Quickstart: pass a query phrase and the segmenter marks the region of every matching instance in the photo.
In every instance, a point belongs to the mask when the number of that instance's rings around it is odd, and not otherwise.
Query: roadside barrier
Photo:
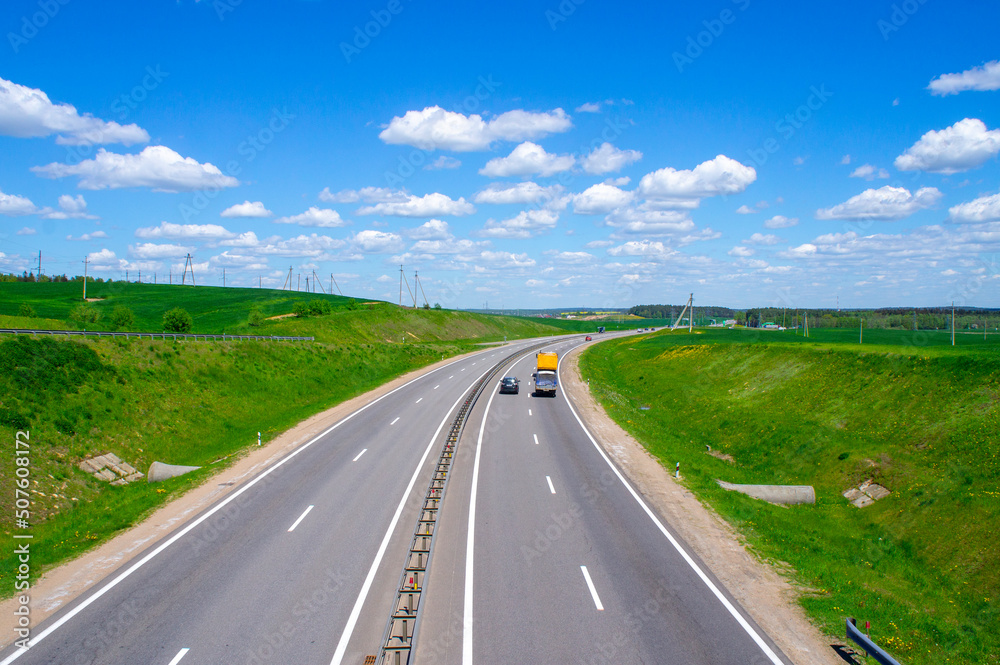
[[[872,658],[882,665],[900,665],[900,663],[892,657],[857,628],[854,618],[848,618],[846,622],[846,636],[860,646],[866,651],[868,656]]]
[[[160,333],[140,332],[69,331],[55,330],[12,329],[0,329],[0,334],[23,334],[38,335],[42,334],[51,335],[110,337],[164,339],[170,338],[174,340],[235,341],[315,341],[313,336],[264,336],[246,335],[175,333],[165,332]]]

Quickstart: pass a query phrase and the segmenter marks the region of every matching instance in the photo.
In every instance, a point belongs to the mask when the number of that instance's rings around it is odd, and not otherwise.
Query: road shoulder
[[[671,473],[637,441],[615,423],[592,397],[587,382],[581,378],[577,362],[580,352],[590,344],[572,350],[564,359],[560,374],[561,385],[588,429],[605,451],[656,511],[701,559],[756,622],[793,661],[805,665],[843,665],[830,646],[838,641],[825,635],[810,623],[804,611],[797,601],[799,591],[772,568],[752,555],[733,528],[672,477]]]

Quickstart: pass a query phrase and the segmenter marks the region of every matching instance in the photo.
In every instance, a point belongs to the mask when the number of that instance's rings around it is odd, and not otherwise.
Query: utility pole
[[[168,275],[169,285],[172,285],[172,267],[171,267],[168,272]]]
[[[859,320],[859,344],[863,344],[863,318],[862,316]]]
[[[226,283],[226,277],[225,266],[223,269],[223,286],[225,289]]]
[[[290,290],[290,285],[292,274],[292,267],[290,266],[285,282],[282,287],[282,291],[287,289]]]
[[[182,276],[182,285],[184,285],[186,281],[186,277],[189,267],[192,277],[192,286],[196,286],[193,265],[192,257],[189,252],[186,256],[186,261],[183,275]]]
[[[400,272],[399,295],[399,306],[401,307],[402,290],[403,272],[403,265],[400,265]]]
[[[689,304],[691,306],[691,310],[689,313],[689,333],[693,332],[693,293],[690,293]]]
[[[89,256],[86,256],[84,261],[85,267],[85,272],[83,284],[83,300],[86,301],[86,297],[87,275],[87,269],[89,261]]]
[[[297,284],[296,291],[301,292],[301,274],[300,272],[297,276]]]
[[[952,306],[952,315],[951,338],[951,345],[955,347],[955,313],[954,300]]]
[[[259,281],[258,288],[260,289],[261,287],[262,279],[260,275],[258,277]]]
[[[342,290],[340,288],[334,277],[333,273],[332,272],[330,276],[331,278],[331,284],[330,293],[332,294],[335,285],[340,295],[343,296]]]
[[[42,272],[41,261],[42,255],[41,250],[39,250],[38,259],[38,266],[36,276],[36,281],[40,283]]]

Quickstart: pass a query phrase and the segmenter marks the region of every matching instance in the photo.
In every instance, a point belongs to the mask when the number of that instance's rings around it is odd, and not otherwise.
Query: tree
[[[18,316],[28,318],[33,318],[37,315],[34,309],[31,305],[26,303],[22,303],[19,308]]]
[[[309,302],[309,313],[313,315],[321,315],[330,314],[332,311],[332,307],[328,300],[315,299]]]
[[[297,301],[293,307],[293,312],[296,317],[306,317],[310,315],[310,308],[308,303],[304,301]]]
[[[434,308],[436,310],[441,310],[442,308],[442,307],[440,303],[435,303]]]
[[[71,311],[70,318],[80,323],[85,324],[96,323],[101,317],[101,313],[95,307],[81,304],[76,307]]]
[[[191,315],[185,310],[178,307],[165,312],[163,318],[163,329],[168,332],[184,333],[188,332],[192,329],[193,323]]]
[[[113,330],[126,330],[134,326],[135,318],[131,309],[123,305],[116,305],[113,309],[109,317],[109,322]]]
[[[254,327],[258,327],[264,324],[265,318],[264,314],[259,305],[255,305],[251,307],[249,314],[248,321],[249,326]]]

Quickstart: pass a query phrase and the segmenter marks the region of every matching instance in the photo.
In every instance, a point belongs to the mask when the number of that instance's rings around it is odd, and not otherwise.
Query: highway
[[[132,663],[178,665],[231,663],[362,664],[367,656],[378,654],[410,543],[447,429],[469,388],[500,359],[539,342],[528,339],[459,359],[408,383],[366,405],[238,488],[35,628],[31,649],[3,651],[0,663]],[[555,399],[531,397],[532,352],[494,376],[471,412],[455,457],[439,517],[410,663],[615,663],[740,664],[791,663],[630,487],[587,434],[561,389]],[[519,395],[496,395],[496,384],[505,373],[521,378]],[[583,341],[577,336],[552,340],[544,348],[562,353]]]

